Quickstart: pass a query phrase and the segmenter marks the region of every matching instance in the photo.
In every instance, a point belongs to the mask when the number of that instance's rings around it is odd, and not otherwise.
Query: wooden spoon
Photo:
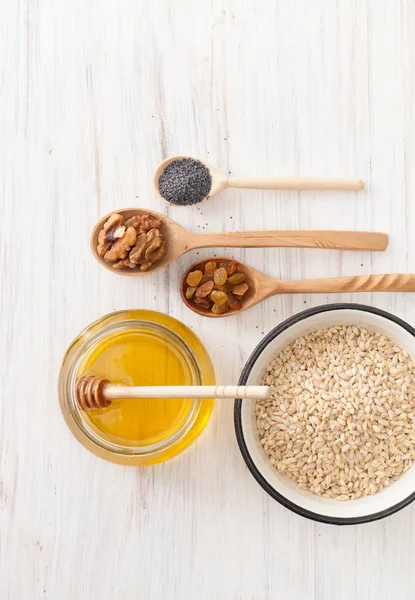
[[[90,410],[104,408],[110,405],[113,400],[118,399],[177,398],[216,398],[233,399],[237,398],[264,399],[270,397],[270,386],[264,386],[148,386],[126,386],[113,384],[105,378],[91,375],[82,377],[77,379],[75,393],[77,401],[81,409]]]
[[[211,165],[200,160],[209,170],[212,178],[212,186],[209,194],[204,200],[213,197],[228,187],[251,189],[282,190],[342,190],[351,191],[362,190],[364,187],[364,182],[357,178],[333,178],[311,177],[281,177],[243,178],[229,177]],[[190,158],[185,156],[176,156],[164,160],[160,163],[155,172],[154,179],[154,185],[157,192],[162,199],[170,204],[160,193],[159,186],[159,179],[169,164],[175,161]],[[171,204],[175,206],[181,205]]]
[[[204,271],[205,264],[210,261],[214,261],[218,263],[222,261],[228,262],[233,259],[222,257],[212,257],[193,264],[184,274],[181,280],[180,291],[183,302],[194,312],[202,316],[213,318],[225,317],[238,313],[254,306],[274,295],[280,294],[337,293],[396,291],[407,292],[415,292],[415,275],[395,274],[369,275],[301,280],[288,280],[284,281],[275,279],[245,264],[238,261],[238,271],[245,273],[248,290],[241,299],[242,308],[238,310],[232,310],[228,307],[228,311],[222,314],[215,314],[207,309],[202,309],[186,298],[185,293],[187,287],[186,278],[191,271],[198,270]]]
[[[384,233],[344,231],[252,231],[213,233],[196,233],[190,232],[168,217],[151,210],[130,208],[114,211],[100,219],[92,231],[91,240],[91,248],[94,255],[100,264],[109,270],[118,274],[128,276],[143,276],[162,269],[189,251],[201,248],[228,247],[256,248],[273,247],[319,248],[340,250],[381,251],[385,250],[388,244],[388,235]],[[111,214],[116,213],[123,215],[127,219],[135,215],[148,214],[154,215],[163,222],[161,231],[165,237],[167,245],[167,253],[147,271],[143,272],[138,269],[114,270],[111,263],[107,262],[97,254],[98,234]]]

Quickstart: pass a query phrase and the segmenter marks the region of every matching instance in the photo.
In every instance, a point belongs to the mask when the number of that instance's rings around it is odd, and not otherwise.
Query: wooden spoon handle
[[[192,235],[193,248],[232,247],[250,247],[254,248],[273,247],[318,248],[328,249],[372,251],[377,250],[381,251],[385,250],[388,244],[388,235],[384,233],[370,232],[312,230],[308,231],[294,231],[246,231],[209,234],[202,234]]]
[[[232,399],[239,398],[262,399],[268,398],[270,393],[270,388],[267,386],[142,386],[138,387],[122,386],[108,384],[104,390],[104,395],[107,400],[112,400],[122,398],[217,398]]]
[[[281,287],[275,292],[284,294],[299,293],[326,293],[369,292],[394,291],[411,292],[415,292],[415,275],[393,274],[386,274],[382,275],[369,275],[345,277],[291,281],[281,281]]]
[[[236,178],[232,177],[227,179],[228,187],[254,189],[283,190],[360,190],[364,188],[364,182],[356,178],[325,178],[303,177],[274,177],[252,178]]]

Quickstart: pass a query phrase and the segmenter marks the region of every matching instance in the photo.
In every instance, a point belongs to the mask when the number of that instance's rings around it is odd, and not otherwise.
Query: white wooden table
[[[169,463],[151,468],[122,468],[97,459],[74,440],[61,417],[57,395],[57,379],[62,356],[70,342],[85,325],[111,310],[142,306],[169,313],[192,327],[208,347],[221,382],[236,382],[243,364],[262,336],[283,319],[305,308],[342,299],[380,306],[415,324],[415,296],[400,294],[279,297],[239,316],[215,322],[201,319],[184,307],[178,297],[178,276],[198,255],[193,252],[166,271],[138,280],[120,278],[101,269],[89,253],[89,233],[96,220],[110,210],[131,205],[162,211],[194,231],[281,228],[372,229],[391,233],[389,251],[376,254],[291,250],[235,250],[234,256],[278,278],[298,278],[390,272],[415,272],[415,12],[412,0],[213,0],[196,2],[191,0],[3,0],[0,27],[0,599],[9,600],[142,600],[286,600],[413,599],[415,592],[415,505],[388,519],[365,526],[342,528],[313,523],[289,512],[266,495],[250,475],[240,455],[234,435],[232,403],[218,403],[208,427],[194,446]],[[152,190],[152,172],[162,157],[190,153],[236,175],[294,174],[361,177],[368,185],[362,193],[283,193],[229,190],[200,209],[166,209]]]

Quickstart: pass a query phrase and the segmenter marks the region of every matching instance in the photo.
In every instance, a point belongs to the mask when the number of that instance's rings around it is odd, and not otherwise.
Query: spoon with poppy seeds
[[[249,248],[282,247],[328,249],[339,250],[384,251],[388,244],[388,235],[384,233],[370,232],[340,231],[309,230],[243,231],[212,233],[195,233],[188,231],[171,219],[164,215],[156,212],[138,208],[131,208],[118,210],[100,219],[94,228],[91,235],[91,249],[95,257],[101,265],[113,272],[127,276],[142,276],[159,270],[167,266],[188,252],[194,249],[224,247]],[[150,215],[161,222],[160,231],[165,241],[166,249],[164,255],[147,270],[143,271],[136,268],[121,270],[115,270],[111,262],[106,261],[98,252],[98,238],[104,226],[112,215],[120,215],[126,220],[138,215]]]
[[[266,386],[179,386],[127,386],[114,384],[102,377],[91,375],[78,378],[76,382],[75,393],[79,407],[84,410],[92,410],[108,407],[115,399],[188,398],[214,398],[233,399],[237,398],[264,399],[270,397],[270,388]]]
[[[202,260],[189,267],[181,279],[180,288],[181,297],[186,306],[199,315],[211,318],[226,317],[248,309],[277,294],[342,293],[365,292],[415,292],[415,274],[395,274],[369,275],[299,280],[277,280],[243,263],[224,257],[215,257]],[[224,276],[220,281],[216,275]],[[216,265],[216,270],[210,267]]]
[[[245,178],[229,177],[209,164],[190,157],[182,156],[176,156],[163,160],[155,171],[154,180],[155,189],[162,199],[174,206],[188,206],[197,204],[216,195],[228,187],[251,189],[274,190],[333,190],[356,191],[364,189],[364,182],[357,178],[292,177],[257,177]]]

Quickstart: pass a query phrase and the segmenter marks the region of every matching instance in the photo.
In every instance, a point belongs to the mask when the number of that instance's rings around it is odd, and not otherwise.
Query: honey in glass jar
[[[112,383],[133,386],[170,385],[210,385],[215,383],[214,372],[209,356],[201,343],[191,330],[177,320],[158,312],[142,310],[116,312],[106,316],[86,328],[71,345],[65,356],[60,375],[60,402],[65,419],[74,435],[88,448],[100,456],[123,464],[148,465],[167,460],[189,446],[204,428],[210,416],[213,404],[213,399],[116,399],[106,408],[85,412],[78,406],[75,396],[75,381],[83,375],[94,375],[108,379]]]

